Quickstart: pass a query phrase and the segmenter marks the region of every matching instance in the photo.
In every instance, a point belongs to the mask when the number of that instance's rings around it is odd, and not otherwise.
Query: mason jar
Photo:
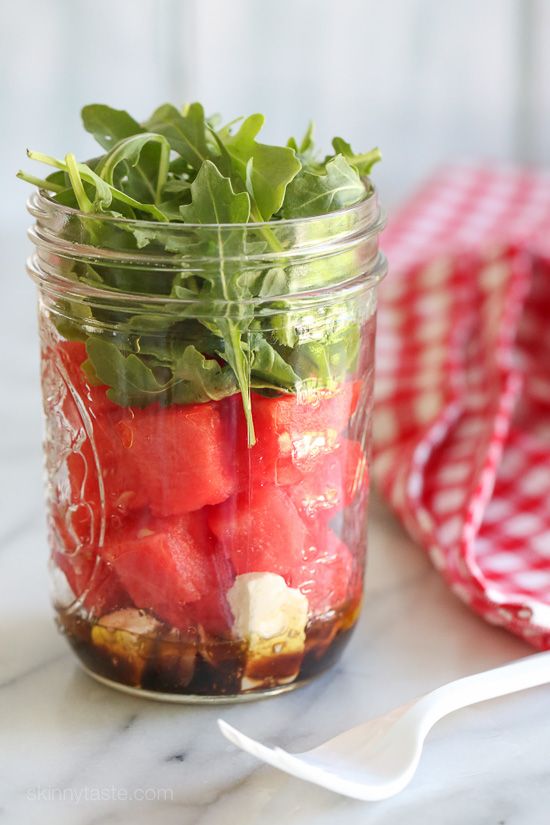
[[[377,285],[387,269],[377,241],[383,222],[375,189],[369,183],[368,196],[357,205],[316,218],[224,225],[167,224],[88,214],[54,203],[45,193],[35,192],[28,205],[35,222],[30,232],[35,249],[27,267],[38,288],[52,590],[58,625],[89,675],[116,688],[148,697],[185,701],[241,700],[290,690],[320,674],[337,660],[350,637],[361,607],[365,553]]]

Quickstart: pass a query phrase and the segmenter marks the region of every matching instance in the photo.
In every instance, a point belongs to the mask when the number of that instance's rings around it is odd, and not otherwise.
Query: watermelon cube
[[[160,619],[181,629],[188,629],[193,614],[189,612],[188,605],[202,606],[205,614],[218,617],[224,613],[225,592],[231,585],[233,574],[227,559],[216,550],[212,536],[209,532],[204,511],[166,519],[151,518],[146,526],[132,526],[123,528],[107,542],[100,552],[104,560],[112,566],[136,607],[152,611]],[[227,609],[228,623],[231,617]]]
[[[121,459],[114,434],[123,419],[131,417],[131,412],[117,407],[106,396],[106,386],[91,385],[81,366],[86,357],[85,345],[80,342],[64,341],[45,351],[44,363],[48,369],[53,368],[56,383],[61,376],[66,389],[60,396],[56,384],[45,384],[45,404],[52,404],[52,409],[47,412],[54,423],[53,438],[62,442],[53,444],[52,459],[62,455],[65,461],[57,463],[51,477],[53,490],[52,495],[57,508],[55,519],[67,550],[72,551],[81,546],[93,546],[99,542],[103,531],[131,510],[146,505],[138,484],[131,484]]]
[[[139,490],[153,514],[162,518],[198,510],[204,506],[221,503],[235,491],[236,481],[228,456],[219,405],[215,403],[204,404],[163,408],[153,405],[143,409],[131,409],[131,417],[119,417],[113,424],[112,436],[116,443],[116,460],[118,464],[113,480],[114,486],[119,485],[121,494],[128,488],[133,491]]]
[[[181,628],[188,627],[191,633],[196,632],[196,628],[200,627],[209,635],[220,638],[231,638],[231,630],[234,620],[226,595],[232,582],[228,581],[224,585],[220,584],[213,588],[199,600],[189,604],[179,612],[176,621],[177,626]],[[226,563],[223,557],[219,557],[218,565],[223,568]]]
[[[55,365],[70,387],[63,401],[63,415],[72,434],[73,448],[67,459],[70,493],[68,497],[69,506],[86,502],[98,521],[102,514],[109,520],[113,515],[123,517],[129,511],[148,506],[156,516],[169,516],[198,509],[207,504],[214,504],[224,500],[235,490],[235,479],[227,453],[219,405],[214,403],[164,408],[154,404],[144,409],[122,408],[112,403],[106,396],[106,387],[91,385],[81,365],[86,358],[85,344],[66,340],[58,344],[48,357],[55,359]],[[90,524],[84,522],[82,529],[83,538],[90,532]]]
[[[308,538],[306,528],[295,506],[284,490],[271,483],[251,488],[210,510],[208,521],[211,529],[217,538],[221,549],[230,559],[237,575],[252,572],[271,572],[279,574],[288,580],[293,570],[302,564],[304,552]]]
[[[241,488],[261,482],[273,483],[283,486],[299,481],[304,473],[313,470],[319,458],[335,449],[340,442],[342,431],[346,429],[357,403],[359,382],[345,383],[336,391],[321,390],[302,397],[291,395],[269,398],[252,392],[251,400],[256,440],[254,447],[248,448],[246,429],[239,396],[234,396],[224,402],[224,416],[228,443],[234,444],[238,480]]]

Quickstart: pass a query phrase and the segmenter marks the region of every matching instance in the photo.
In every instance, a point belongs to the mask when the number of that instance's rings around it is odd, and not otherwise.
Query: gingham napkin
[[[456,166],[440,171],[391,221],[382,241],[390,263],[389,275],[381,288],[377,356],[374,474],[379,487],[411,534],[422,544],[455,593],[488,621],[504,626],[539,647],[550,647],[550,176],[509,169],[490,169]]]

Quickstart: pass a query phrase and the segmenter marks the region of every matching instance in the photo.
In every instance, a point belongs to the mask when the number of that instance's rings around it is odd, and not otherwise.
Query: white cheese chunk
[[[306,596],[296,589],[288,587],[283,578],[275,573],[258,572],[239,575],[227,595],[234,618],[234,633],[247,642],[246,662],[242,683],[243,690],[261,686],[269,687],[294,681],[298,673],[305,646],[305,630],[308,614],[308,601]],[[274,664],[271,670],[270,661]]]
[[[294,631],[298,636],[304,633],[308,609],[307,597],[298,590],[287,586],[282,576],[272,573],[244,573],[237,577],[227,596],[235,620],[234,629],[238,636],[244,639],[256,635],[266,640]]]

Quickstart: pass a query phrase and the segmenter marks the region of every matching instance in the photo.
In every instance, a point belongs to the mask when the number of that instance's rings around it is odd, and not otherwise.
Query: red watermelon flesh
[[[230,559],[237,575],[250,572],[273,572],[288,578],[293,570],[303,562],[303,555],[307,540],[306,528],[293,503],[282,489],[274,485],[265,484],[243,492],[209,511],[209,525],[223,551]]]
[[[234,396],[224,402],[224,416],[228,444],[234,444],[234,458],[241,488],[261,482],[273,483],[283,486],[299,481],[303,473],[313,469],[318,459],[335,449],[340,441],[340,435],[346,428],[357,404],[359,382],[344,383],[337,392],[320,390],[301,399],[294,395],[268,398],[252,392],[251,398],[256,444],[251,449],[247,445],[247,435],[240,397]]]
[[[225,590],[231,585],[232,573],[225,557],[216,551],[212,537],[209,533],[204,512],[199,512],[166,519],[151,519],[146,527],[134,528],[124,528],[106,544],[100,552],[105,560],[113,567],[136,607],[152,611],[158,618],[173,625],[187,628],[190,614],[187,606],[208,598],[212,615],[217,615],[213,602],[225,600]]]
[[[339,446],[332,452],[319,457],[313,470],[303,476],[302,480],[288,488],[288,493],[301,514],[309,520],[325,513],[331,516],[351,503],[360,489],[365,488],[368,484],[368,470],[365,454],[359,442],[343,438]]]
[[[156,516],[168,516],[199,509],[203,506],[225,500],[233,491],[235,483],[221,440],[220,413],[213,403],[189,407],[151,408],[144,409],[122,408],[98,415],[92,424],[93,440],[84,439],[66,461],[69,479],[69,505],[74,507],[84,501],[79,534],[82,543],[99,539],[89,517],[93,513],[93,522],[98,526],[103,509],[108,529],[118,526],[130,513],[147,506]]]
[[[131,490],[139,490],[154,515],[164,517],[192,511],[224,501],[234,492],[236,485],[235,475],[231,466],[225,441],[219,404],[211,402],[204,404],[161,408],[156,405],[141,409],[133,409],[131,418],[120,418],[114,426],[117,442],[117,458],[119,466],[118,484],[124,476]]]
[[[336,392],[321,390],[301,402],[297,396],[285,396],[274,399],[258,396],[253,407],[254,421],[258,436],[258,442],[277,450],[280,457],[288,457],[298,469],[305,471],[317,457],[333,450],[338,443],[338,436],[347,427],[352,412],[353,384],[345,384]]]
[[[351,551],[330,529],[321,531],[322,541],[314,539],[307,553],[307,558],[301,566],[293,571],[289,583],[293,587],[298,588],[308,599],[310,615],[319,616],[339,607],[351,596],[350,590],[354,568],[354,560]]]

